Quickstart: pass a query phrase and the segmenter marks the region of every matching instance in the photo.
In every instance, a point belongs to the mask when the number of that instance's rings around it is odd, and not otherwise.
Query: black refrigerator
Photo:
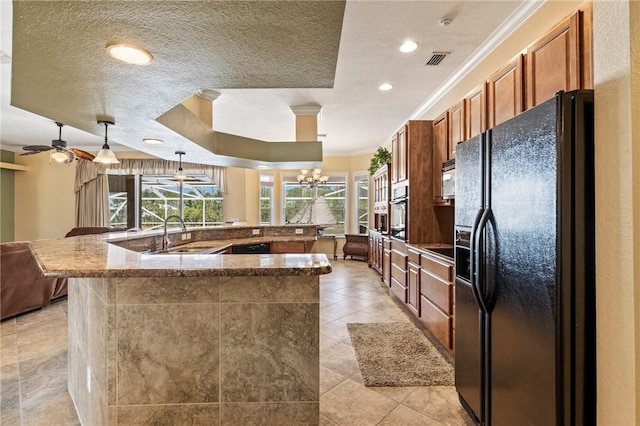
[[[455,261],[455,384],[461,403],[477,424],[491,426],[538,425],[595,425],[596,390],[595,353],[595,269],[593,91],[558,92],[553,98],[475,137],[457,145],[456,154]]]

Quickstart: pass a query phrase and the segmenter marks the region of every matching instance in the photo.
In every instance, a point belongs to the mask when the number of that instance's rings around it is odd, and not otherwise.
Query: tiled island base
[[[83,425],[187,424],[319,424],[319,276],[302,276],[267,276],[144,278],[73,278],[69,280],[69,390]]]

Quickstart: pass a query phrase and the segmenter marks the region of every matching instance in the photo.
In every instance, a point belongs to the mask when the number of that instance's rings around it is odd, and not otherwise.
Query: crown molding
[[[318,115],[323,107],[319,105],[311,105],[309,106],[292,106],[290,107],[292,111],[296,116],[301,115]]]

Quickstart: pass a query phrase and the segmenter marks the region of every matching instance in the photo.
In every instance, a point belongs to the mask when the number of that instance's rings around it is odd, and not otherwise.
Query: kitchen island
[[[146,232],[94,235],[64,239],[31,242],[32,249],[46,276],[69,276],[69,389],[82,423],[86,425],[151,424],[162,421],[174,424],[318,424],[319,417],[319,275],[331,272],[331,266],[325,254],[277,254],[241,255],[152,253],[163,233]],[[315,239],[315,227],[261,227],[206,230],[193,230],[169,234],[173,248],[180,244],[226,246],[252,241],[311,241]]]

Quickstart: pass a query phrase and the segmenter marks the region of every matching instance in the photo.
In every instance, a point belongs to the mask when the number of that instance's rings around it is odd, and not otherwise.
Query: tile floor
[[[465,426],[473,424],[461,407],[453,387],[364,387],[362,379],[346,326],[347,322],[371,322],[412,321],[412,317],[389,297],[387,288],[380,282],[379,277],[364,261],[333,261],[333,273],[321,277],[320,310],[320,425],[458,425]],[[0,425],[72,425],[79,424],[72,402],[66,389],[67,349],[67,301],[63,300],[41,310],[0,322]]]

